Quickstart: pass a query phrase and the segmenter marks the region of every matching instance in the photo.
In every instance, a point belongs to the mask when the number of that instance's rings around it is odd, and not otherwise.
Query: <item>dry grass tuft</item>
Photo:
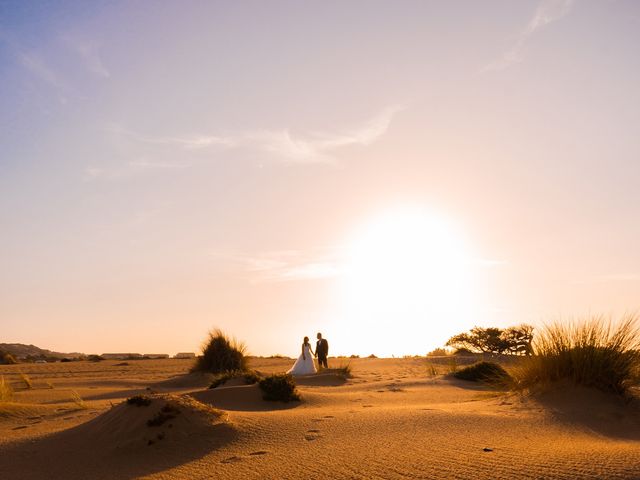
[[[432,363],[428,361],[426,363],[427,375],[431,377],[437,376],[438,374],[438,370],[436,366]]]
[[[193,370],[214,373],[221,373],[233,371],[243,371],[247,370],[246,345],[228,336],[221,329],[217,329],[209,333],[209,336],[202,349],[202,356],[198,357]]]
[[[350,363],[341,363],[339,367],[335,370],[336,373],[346,379],[352,377],[352,368]]]
[[[544,388],[556,382],[567,380],[579,385],[596,388],[603,391],[623,395],[637,382],[640,369],[640,331],[638,327],[638,315],[626,315],[616,326],[602,316],[594,317],[578,323],[554,324],[545,327],[538,335],[534,345],[534,354],[512,372],[518,388]]]
[[[34,387],[30,378],[27,374],[20,372],[19,373],[20,378],[24,384],[26,389],[31,389]]]
[[[466,367],[459,370],[453,374],[454,377],[463,380],[470,381],[481,382],[496,386],[505,386],[511,383],[511,378],[504,368],[496,363],[483,361]]]
[[[80,409],[88,409],[88,405],[86,403],[79,394],[75,390],[71,390],[71,401]]]
[[[0,402],[8,402],[12,400],[13,396],[13,390],[9,383],[5,381],[4,377],[0,375]]]

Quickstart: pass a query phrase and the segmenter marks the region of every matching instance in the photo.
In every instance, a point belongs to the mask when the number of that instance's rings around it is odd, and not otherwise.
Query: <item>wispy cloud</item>
[[[386,133],[394,117],[403,108],[399,106],[389,106],[356,128],[337,133],[319,132],[304,134],[293,134],[290,129],[267,129],[229,134],[203,134],[171,135],[167,136],[144,134],[127,129],[119,125],[112,125],[107,129],[121,138],[147,145],[155,145],[193,151],[205,151],[223,148],[228,149],[247,149],[261,151],[271,156],[274,160],[286,163],[331,163],[336,161],[336,154],[339,149],[352,146],[367,147]]]
[[[107,130],[136,142],[152,145],[167,146],[172,146],[189,150],[203,149],[216,146],[231,147],[236,146],[236,141],[231,137],[204,135],[162,136],[145,135],[126,129],[120,125],[115,124],[109,126]]]
[[[344,274],[344,267],[339,258],[340,249],[325,248],[305,252],[297,250],[285,250],[268,252],[257,255],[235,255],[213,254],[217,258],[223,258],[241,266],[242,269],[250,275],[252,282],[279,282],[309,280],[319,280],[337,277]]]
[[[506,69],[513,64],[522,62],[523,58],[523,50],[526,44],[534,34],[548,25],[566,16],[571,10],[575,0],[542,0],[538,6],[532,18],[524,29],[519,35],[514,45],[499,58],[486,65],[481,69],[481,73]]]
[[[138,158],[113,168],[106,168],[98,166],[89,166],[84,169],[84,180],[90,180],[99,178],[114,179],[119,179],[131,177],[133,175],[144,172],[148,170],[169,169],[180,169],[188,167],[190,164],[182,162],[158,161],[150,160],[143,158]]]
[[[70,38],[72,37],[64,37],[64,40],[70,48],[80,56],[87,70],[92,74],[98,77],[105,78],[109,78],[111,73],[104,63],[100,55],[100,48],[97,46],[89,42]]]
[[[302,163],[323,162],[331,162],[335,160],[333,155],[335,150],[345,147],[354,146],[369,146],[386,133],[394,117],[404,107],[398,106],[391,106],[386,108],[357,128],[341,133],[316,133],[309,135],[294,136],[288,129],[280,130],[270,130],[246,135],[242,143],[255,146],[263,150],[271,153],[283,160]]]
[[[18,58],[22,66],[26,68],[30,73],[42,81],[57,89],[62,89],[65,85],[59,76],[52,68],[48,66],[44,59],[34,52],[18,52]]]

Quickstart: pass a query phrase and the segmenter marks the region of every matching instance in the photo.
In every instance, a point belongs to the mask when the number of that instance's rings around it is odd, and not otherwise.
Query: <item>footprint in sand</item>
[[[256,456],[265,455],[269,453],[268,451],[260,450],[261,451],[257,451],[249,453],[250,456]]]
[[[313,441],[318,439],[322,437],[321,433],[320,435],[320,430],[315,429],[311,429],[307,431],[307,432],[304,436],[305,440],[309,441]]]
[[[17,426],[11,429],[13,430],[17,430],[24,429],[28,428],[28,426]]]
[[[326,415],[322,418],[329,419],[331,419],[336,418],[334,416],[330,415]]]
[[[368,404],[362,405],[363,408],[370,408],[374,406],[375,405]]]

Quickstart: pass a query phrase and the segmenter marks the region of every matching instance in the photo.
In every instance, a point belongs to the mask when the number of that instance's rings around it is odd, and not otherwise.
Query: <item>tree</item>
[[[523,355],[531,355],[531,344],[533,337],[533,327],[529,325],[523,324],[522,325],[508,328],[504,330],[499,328],[492,327],[488,328],[476,327],[472,328],[468,333],[463,333],[453,336],[447,341],[446,345],[458,349],[467,349],[473,352],[480,353]]]
[[[508,353],[515,355],[532,355],[532,344],[534,327],[527,324],[520,324],[522,325],[506,328],[502,334],[502,335],[508,347]]]

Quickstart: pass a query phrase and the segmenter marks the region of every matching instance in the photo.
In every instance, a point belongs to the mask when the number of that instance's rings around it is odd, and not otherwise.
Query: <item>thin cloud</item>
[[[189,150],[194,150],[217,146],[231,147],[235,145],[235,141],[228,137],[220,137],[209,135],[162,136],[144,135],[124,128],[118,125],[112,125],[107,129],[116,134],[137,142],[151,145],[172,146]]]
[[[22,52],[18,54],[18,58],[22,66],[26,68],[29,72],[40,80],[58,89],[61,89],[65,86],[62,80],[54,70],[48,66],[44,60],[38,55],[32,52]]]
[[[96,166],[90,166],[85,168],[84,173],[85,180],[91,180],[100,178],[109,179],[116,179],[127,178],[137,174],[142,173],[148,170],[167,169],[181,169],[190,166],[190,164],[182,162],[156,161],[140,158],[128,162],[116,168],[109,169]]]
[[[254,282],[283,282],[292,281],[315,280],[334,278],[344,274],[344,268],[338,258],[336,249],[322,249],[309,252],[295,250],[288,250],[268,252],[253,256],[216,254],[215,257],[224,259],[240,265],[242,270],[248,273]]]
[[[70,38],[65,38],[65,40],[70,47],[80,56],[87,70],[94,75],[98,77],[105,78],[111,77],[111,73],[104,63],[99,53],[99,48],[90,43],[78,40],[74,40]]]
[[[111,126],[109,130],[132,141],[149,145],[170,146],[187,150],[203,150],[224,148],[247,149],[262,151],[285,163],[330,163],[336,161],[335,152],[340,149],[351,146],[369,146],[386,133],[396,113],[403,109],[399,106],[390,106],[358,127],[344,132],[334,133],[318,133],[295,135],[288,129],[273,130],[268,129],[235,134],[220,135],[212,134],[196,134],[177,136],[161,136],[147,135],[126,129],[118,125]]]
[[[359,127],[350,131],[335,134],[319,133],[307,136],[294,136],[288,130],[274,131],[267,131],[257,134],[246,136],[249,143],[255,142],[261,149],[274,154],[283,160],[303,163],[322,162],[331,162],[335,160],[331,152],[338,149],[351,146],[369,146],[386,133],[394,117],[404,107],[398,106],[392,106],[385,109]]]
[[[507,261],[505,260],[485,258],[477,258],[473,259],[472,263],[482,268],[492,268],[506,265]]]
[[[504,53],[501,57],[486,65],[481,69],[481,73],[492,71],[496,71],[503,70],[516,63],[523,62],[523,50],[526,44],[535,33],[550,24],[566,16],[571,10],[575,0],[543,0],[538,6],[534,15],[525,28],[520,34],[512,47]]]

